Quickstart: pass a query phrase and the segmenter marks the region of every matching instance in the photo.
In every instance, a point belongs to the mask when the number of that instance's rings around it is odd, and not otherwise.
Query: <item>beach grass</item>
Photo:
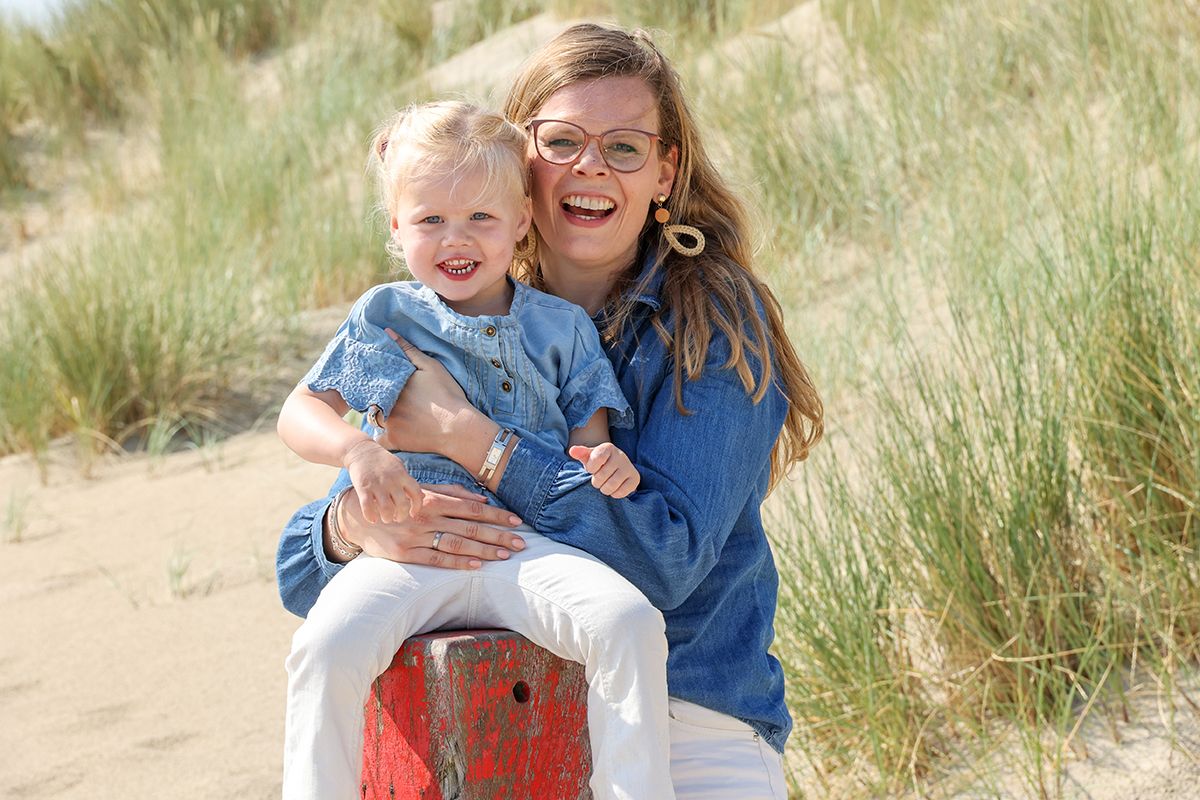
[[[1177,673],[1200,666],[1200,314],[1200,122],[1200,15],[1176,3],[844,0],[800,6],[803,29],[760,28],[793,5],[702,1],[606,10],[623,23],[662,27],[719,162],[749,200],[763,233],[759,264],[786,305],[789,329],[826,399],[829,435],[773,508],[772,537],[781,572],[776,652],[786,667],[800,785],[818,797],[953,796],[960,788],[1006,796],[1061,797],[1065,760],[1087,715],[1120,713],[1126,690],[1148,673],[1169,689]],[[342,304],[391,274],[365,154],[371,130],[400,104],[426,96],[420,72],[507,25],[545,9],[566,15],[597,9],[568,1],[476,3],[446,22],[420,3],[324,7],[284,2],[190,5],[99,3],[80,7],[77,31],[0,29],[0,180],[13,189],[31,180],[27,148],[87,155],[87,129],[139,130],[153,143],[144,182],[106,195],[111,208],[88,235],[33,259],[0,299],[0,451],[41,453],[60,435],[106,450],[134,441],[160,453],[181,430],[201,442],[239,384],[255,380],[294,333],[298,311]],[[167,567],[172,594],[182,597],[186,562]]]
[[[1008,2],[983,4],[835,4],[830,11],[848,46],[839,72],[853,93],[813,91],[815,72],[795,46],[758,56],[742,86],[773,86],[772,75],[802,75],[763,112],[765,91],[735,93],[725,112],[749,121],[738,131],[770,129],[776,116],[789,117],[824,161],[805,160],[802,141],[785,158],[751,148],[746,173],[759,176],[766,213],[790,222],[770,265],[812,276],[815,265],[854,246],[886,297],[866,300],[835,332],[813,331],[812,342],[842,337],[862,343],[852,363],[871,372],[869,412],[839,425],[830,403],[831,450],[813,454],[789,533],[777,535],[783,575],[780,646],[809,771],[851,796],[944,791],[971,784],[1005,796],[1061,797],[1064,761],[1086,715],[1124,706],[1122,693],[1149,673],[1163,684],[1198,663],[1197,408],[1195,225],[1199,139],[1186,86],[1200,68],[1197,54],[1183,44],[1198,20],[1164,3],[1138,9],[1102,2],[1067,6]],[[1010,746],[990,764],[980,746],[1002,730]],[[881,324],[873,337],[861,334],[873,304]],[[792,305],[814,314],[821,302],[798,293]],[[921,314],[929,296],[945,298],[942,314]],[[826,202],[806,205],[814,183],[824,187]]]

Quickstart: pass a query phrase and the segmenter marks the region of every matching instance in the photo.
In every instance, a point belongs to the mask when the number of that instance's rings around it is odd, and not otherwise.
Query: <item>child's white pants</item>
[[[285,742],[283,795],[285,799],[351,800],[359,796],[364,724],[363,706],[373,680],[389,666],[399,648],[411,635],[446,628],[508,628],[557,655],[584,664],[588,687],[588,717],[593,763],[592,789],[595,800],[670,800],[674,797],[668,765],[671,761],[665,668],[667,652],[662,616],[632,584],[591,555],[522,528],[527,547],[504,561],[486,562],[480,570],[463,571],[397,563],[361,555],[341,570],[322,592],[303,625],[296,632],[287,664],[289,677]]]

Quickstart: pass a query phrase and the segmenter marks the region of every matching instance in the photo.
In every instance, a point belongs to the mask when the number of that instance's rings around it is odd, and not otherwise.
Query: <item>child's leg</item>
[[[472,600],[471,617],[474,625],[512,628],[558,656],[584,664],[588,685],[588,719],[593,765],[591,787],[595,800],[673,800],[666,679],[667,649],[662,616],[636,587],[603,563],[588,554],[530,531],[521,531],[528,547],[511,561],[490,563],[478,573],[481,588]]]
[[[344,567],[323,590],[307,618],[295,634],[286,664],[289,676],[285,730],[283,797],[287,800],[353,800],[358,797],[361,774],[364,716],[363,709],[372,681],[389,666],[398,648],[412,635],[442,627],[468,625],[468,593],[474,573],[397,563],[362,555]]]
[[[467,572],[398,564],[381,559],[358,557],[330,582],[296,635],[287,663],[289,679],[285,750],[284,798],[356,798],[361,773],[363,708],[372,680],[385,670],[406,638],[420,632],[452,626],[511,628],[559,656],[583,663],[589,686],[588,718],[593,757],[592,789],[595,800],[668,800],[672,798],[665,670],[666,646],[661,615],[627,580],[587,554],[523,529],[527,547],[506,561],[487,562],[481,570]]]

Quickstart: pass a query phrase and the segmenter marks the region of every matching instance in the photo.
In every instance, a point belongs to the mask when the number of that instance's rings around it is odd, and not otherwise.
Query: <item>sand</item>
[[[273,559],[279,530],[294,508],[325,490],[333,471],[299,462],[270,432],[248,432],[211,447],[154,460],[144,455],[100,463],[92,480],[81,479],[70,448],[58,451],[44,486],[25,457],[0,461],[0,503],[19,506],[24,528],[15,542],[10,528],[0,549],[0,720],[0,798],[132,798],[164,796],[227,798],[275,797],[279,794],[285,678],[283,661],[298,620],[282,609],[275,589]]]

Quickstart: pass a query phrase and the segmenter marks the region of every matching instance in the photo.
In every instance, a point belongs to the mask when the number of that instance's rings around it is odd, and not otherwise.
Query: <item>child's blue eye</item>
[[[471,219],[476,221],[490,219],[491,217],[488,213],[479,211],[481,212],[475,212],[471,215]]]
[[[429,223],[436,224],[442,222],[442,218],[438,215],[433,215],[425,217],[420,221],[423,223]]]

